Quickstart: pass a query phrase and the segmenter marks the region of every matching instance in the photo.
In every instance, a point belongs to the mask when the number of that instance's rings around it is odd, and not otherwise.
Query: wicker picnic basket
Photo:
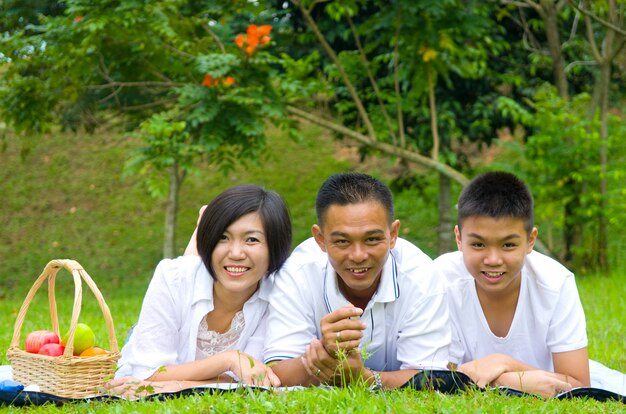
[[[20,310],[15,323],[13,337],[6,356],[11,362],[14,380],[26,385],[35,384],[39,386],[41,391],[67,398],[82,398],[102,393],[104,383],[113,377],[120,354],[110,311],[95,283],[79,263],[73,260],[52,260],[47,265],[30,290]],[[74,302],[69,331],[64,354],[58,357],[29,353],[20,348],[20,335],[25,316],[36,292],[42,285],[48,279],[48,298],[53,331],[60,336],[55,295],[55,279],[60,268],[66,268],[73,276],[75,288]],[[108,332],[111,353],[86,357],[73,356],[74,338],[82,304],[82,280],[86,283],[94,295],[103,314]]]

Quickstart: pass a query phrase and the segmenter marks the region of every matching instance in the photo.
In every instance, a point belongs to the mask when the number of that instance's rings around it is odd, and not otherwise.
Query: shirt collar
[[[391,250],[383,268],[382,274],[378,288],[371,301],[383,303],[395,301],[400,295],[399,286],[397,278],[398,270],[396,260]],[[324,278],[324,299],[327,310],[329,313],[333,311],[349,304],[348,300],[344,297],[340,290],[338,282],[339,277],[330,263],[327,260]]]
[[[213,301],[213,286],[214,280],[208,271],[201,259],[197,264],[195,281],[194,284],[194,292],[193,303],[196,303],[200,301],[207,300],[212,303]],[[254,303],[258,298],[268,303],[274,280],[274,274],[269,274],[261,279],[259,288],[254,293],[245,303]]]

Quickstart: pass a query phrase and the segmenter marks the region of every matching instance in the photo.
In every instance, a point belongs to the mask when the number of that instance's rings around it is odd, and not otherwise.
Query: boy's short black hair
[[[384,207],[387,213],[389,224],[393,221],[394,213],[393,198],[390,190],[385,184],[373,177],[362,173],[346,172],[333,175],[324,182],[318,192],[316,200],[316,211],[318,223],[322,227],[325,215],[330,206],[335,204],[342,206],[373,201],[378,202]]]
[[[268,246],[269,256],[269,264],[268,273],[272,273],[280,268],[287,258],[291,249],[292,235],[292,228],[288,209],[281,197],[275,192],[266,190],[256,185],[245,184],[232,187],[219,194],[206,208],[198,224],[197,239],[197,246],[198,252],[213,279],[215,275],[211,260],[212,252],[228,227],[234,222],[246,214],[257,212],[260,217]]]
[[[475,178],[462,191],[458,201],[458,215],[457,220],[459,229],[462,229],[464,219],[474,216],[482,216],[494,218],[502,218],[507,217],[523,219],[525,229],[529,235],[534,225],[533,202],[532,194],[524,182],[511,173],[497,171],[484,173]]]

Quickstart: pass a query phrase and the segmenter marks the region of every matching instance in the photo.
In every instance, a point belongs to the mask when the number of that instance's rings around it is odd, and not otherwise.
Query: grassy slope
[[[100,287],[114,316],[119,342],[136,319],[145,289],[161,253],[163,212],[161,201],[150,198],[133,179],[122,180],[120,173],[130,144],[117,135],[102,136],[59,135],[43,139],[21,158],[22,147],[10,140],[6,152],[0,152],[0,222],[3,227],[0,237],[0,349],[7,349],[16,315],[26,293],[47,262],[54,258],[74,258],[82,264]],[[314,196],[323,179],[331,173],[351,168],[365,168],[353,161],[335,159],[336,149],[317,129],[310,129],[305,142],[297,144],[274,134],[268,140],[274,156],[258,164],[240,168],[225,176],[207,167],[197,176],[190,176],[182,189],[178,230],[178,245],[181,253],[195,224],[198,207],[228,186],[243,182],[255,182],[277,190],[287,199],[293,217],[296,243],[308,237],[310,225],[314,222]],[[626,323],[626,274],[617,272],[610,276],[579,278],[578,282],[587,315],[591,357],[626,372]],[[432,257],[435,250],[435,187],[427,182],[421,195],[409,192],[395,194],[398,217],[402,219],[402,235],[420,245]],[[56,291],[62,331],[68,322],[73,293],[71,280],[66,272],[61,272]],[[470,396],[443,400],[442,407],[478,410],[490,398],[488,404],[501,408],[513,403],[495,397]],[[27,316],[22,331],[46,328],[48,324],[47,297],[41,291]],[[89,292],[85,290],[82,320],[94,326],[102,345],[106,346],[104,326],[99,311]],[[404,411],[400,402],[408,396],[402,395],[377,400],[371,411],[387,406],[387,411]],[[385,178],[392,165],[384,161],[366,167],[366,171]],[[331,393],[321,398],[345,406],[353,401],[349,393]],[[293,412],[306,408],[311,401],[293,398],[288,410]],[[549,412],[563,402],[547,406],[543,403],[525,402],[518,408],[540,407]],[[412,404],[433,410],[430,401],[410,396]],[[277,411],[285,402],[278,397],[275,402],[258,402]],[[594,402],[584,406],[593,410]],[[150,404],[140,409],[150,411]],[[2,354],[0,363],[7,363]],[[228,404],[243,404],[235,400]]]

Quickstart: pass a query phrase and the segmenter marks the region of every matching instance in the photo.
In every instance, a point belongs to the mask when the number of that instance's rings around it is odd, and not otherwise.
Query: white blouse
[[[243,311],[238,311],[232,319],[229,330],[225,333],[221,333],[214,331],[208,329],[207,320],[203,317],[198,330],[196,360],[200,360],[234,348],[245,326],[245,323]]]
[[[138,322],[123,349],[115,377],[132,376],[141,379],[148,378],[162,366],[177,365],[196,360],[197,356],[199,325],[213,309],[213,279],[198,256],[185,256],[174,259],[165,259],[158,264],[144,300]],[[237,349],[261,361],[265,339],[268,298],[273,285],[274,275],[270,274],[262,279],[259,288],[245,303],[242,311],[245,322],[240,325],[236,322],[237,330],[236,335],[224,334],[228,339],[223,338],[218,341],[234,342],[231,349]]]

